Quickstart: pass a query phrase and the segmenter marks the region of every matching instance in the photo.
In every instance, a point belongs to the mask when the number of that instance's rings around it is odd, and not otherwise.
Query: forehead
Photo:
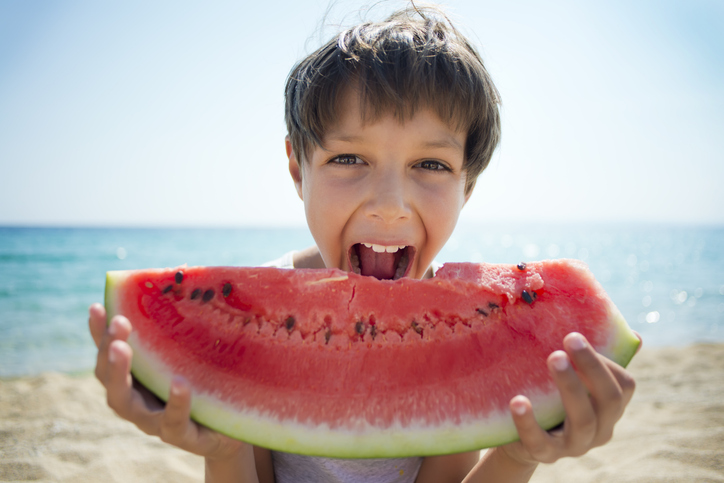
[[[418,103],[418,105],[382,106],[364,97],[358,89],[352,87],[341,91],[336,101],[334,119],[326,128],[322,138],[323,143],[334,141],[341,141],[350,142],[362,140],[364,131],[370,131],[370,127],[383,123],[395,123],[402,128],[408,128],[427,145],[434,147],[447,147],[464,150],[466,132],[451,121],[445,121],[441,117],[429,103]]]

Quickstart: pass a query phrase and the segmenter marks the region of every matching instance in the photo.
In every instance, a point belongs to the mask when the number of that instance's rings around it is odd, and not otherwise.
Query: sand
[[[566,458],[552,465],[541,465],[531,481],[539,483],[568,482],[724,482],[724,345],[696,345],[687,348],[643,349],[629,366],[637,381],[637,390],[610,443],[580,458]],[[0,481],[76,482],[187,482],[203,480],[203,460],[199,457],[185,453],[144,434],[132,425],[120,419],[106,406],[104,390],[91,375],[76,376],[48,373],[35,377],[0,380]]]

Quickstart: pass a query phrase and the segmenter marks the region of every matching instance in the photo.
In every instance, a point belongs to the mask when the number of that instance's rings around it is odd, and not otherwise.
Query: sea
[[[312,245],[313,239],[306,228],[275,228],[197,229],[0,227],[0,377],[19,377],[50,371],[69,373],[90,372],[95,364],[96,349],[88,331],[87,311],[90,304],[103,301],[105,272],[113,270],[202,265],[253,266],[277,258],[288,251]],[[576,258],[586,262],[633,328],[642,335],[645,346],[684,346],[695,343],[724,341],[724,226],[604,224],[566,224],[550,225],[493,223],[482,225],[460,225],[437,258],[440,262],[461,261],[503,263],[562,258]]]

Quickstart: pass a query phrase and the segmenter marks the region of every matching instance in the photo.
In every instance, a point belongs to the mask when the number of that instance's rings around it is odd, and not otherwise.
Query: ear
[[[472,187],[470,189],[465,195],[463,206],[467,203],[471,196],[473,192],[475,187],[475,182]]]
[[[294,153],[291,142],[290,137],[286,135],[285,140],[286,153],[289,160],[289,171],[292,178],[299,197],[303,200],[302,181],[302,172],[301,167]]]

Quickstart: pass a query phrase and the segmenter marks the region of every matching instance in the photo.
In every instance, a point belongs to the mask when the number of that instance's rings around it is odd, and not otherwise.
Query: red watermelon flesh
[[[194,389],[192,418],[227,435],[280,451],[337,457],[385,457],[452,453],[501,444],[518,437],[508,410],[508,401],[519,393],[531,398],[538,421],[547,429],[563,421],[563,408],[547,369],[546,357],[561,347],[564,336],[572,331],[583,333],[598,351],[626,366],[639,342],[606,294],[583,263],[567,260],[529,263],[525,266],[458,263],[444,265],[431,280],[380,280],[337,270],[290,270],[264,268],[200,267],[108,273],[106,293],[108,316],[123,314],[132,322],[133,375],[164,400],[173,374],[183,375]]]

